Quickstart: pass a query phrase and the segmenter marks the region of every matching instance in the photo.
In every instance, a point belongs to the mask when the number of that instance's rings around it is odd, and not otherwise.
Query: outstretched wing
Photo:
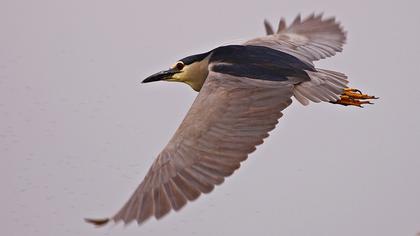
[[[275,34],[271,25],[266,20],[264,23],[267,34],[267,36],[256,38],[246,42],[245,45],[251,45],[264,46],[288,53],[296,57],[309,64],[317,60],[332,56],[341,51],[346,39],[346,33],[334,18],[322,19],[322,14],[318,15],[312,14],[302,21],[300,15],[298,15],[289,27],[286,27],[286,23],[283,18],[280,20],[278,28]]]
[[[263,143],[263,139],[269,136],[268,132],[274,129],[279,119],[282,115],[281,111],[291,104],[291,100],[293,85],[287,81],[265,81],[226,75],[210,71],[208,78],[185,118],[173,137],[154,162],[144,179],[127,203],[123,207],[111,220],[116,222],[121,221],[128,223],[135,220],[140,224],[153,215],[158,219],[165,215],[173,209],[176,211],[182,208],[186,203],[199,197],[201,193],[210,193],[216,185],[223,183],[225,177],[229,176],[240,167],[240,162],[246,160],[249,154],[255,150],[256,146]],[[99,221],[89,220],[89,222],[99,224],[107,222],[109,220]]]

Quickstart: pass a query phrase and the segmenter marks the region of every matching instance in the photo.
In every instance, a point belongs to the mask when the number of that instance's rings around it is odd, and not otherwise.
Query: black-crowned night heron
[[[259,144],[263,144],[263,139],[269,136],[268,132],[274,129],[284,109],[292,103],[292,96],[304,105],[308,105],[309,101],[361,106],[376,97],[363,94],[358,90],[347,87],[348,80],[344,74],[314,67],[313,61],[332,56],[341,50],[347,36],[334,18],[322,19],[322,15],[311,15],[302,21],[299,15],[288,28],[282,18],[275,34],[269,23],[265,22],[266,31],[268,35],[248,41],[241,45],[222,46],[201,54],[190,56],[180,60],[168,70],[157,73],[145,79],[143,83],[158,81],[173,81],[186,83],[199,93],[188,113],[173,137],[156,159],[142,182],[122,209],[111,218],[97,220],[87,219],[91,224],[102,225],[110,220],[128,223],[136,220],[139,224],[154,215],[158,220],[172,210],[178,211],[189,201],[193,201],[203,193],[210,193],[215,186],[223,183],[225,177],[230,176]]]

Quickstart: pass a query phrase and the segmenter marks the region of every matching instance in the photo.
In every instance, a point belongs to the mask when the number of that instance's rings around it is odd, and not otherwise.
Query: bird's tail
[[[308,105],[310,101],[317,103],[322,102],[334,102],[338,101],[343,93],[344,89],[347,88],[348,81],[346,75],[342,73],[328,70],[321,69],[317,69],[317,71],[305,71],[310,76],[311,80],[301,83],[295,86],[294,91],[294,96],[300,103],[304,105]]]
[[[335,104],[357,106],[362,107],[363,104],[373,104],[368,100],[373,99],[377,99],[377,97],[364,94],[359,89],[349,88],[347,87],[348,81],[347,76],[342,73],[323,69],[317,69],[317,71],[306,71],[311,80],[299,84],[294,87],[294,96],[302,105],[308,105],[310,101],[317,103],[322,102],[329,102]]]

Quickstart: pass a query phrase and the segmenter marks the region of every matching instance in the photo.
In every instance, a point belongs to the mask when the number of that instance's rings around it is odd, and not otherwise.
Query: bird
[[[248,157],[269,135],[283,115],[283,110],[291,105],[293,96],[299,103],[306,106],[311,103],[329,103],[347,106],[356,106],[361,107],[377,97],[364,94],[358,89],[348,87],[348,77],[343,73],[314,67],[314,61],[333,56],[342,51],[347,35],[340,24],[334,17],[324,18],[323,14],[311,14],[302,20],[300,13],[288,27],[284,18],[280,18],[276,32],[268,21],[264,21],[266,35],[237,44],[220,46],[209,51],[183,58],[167,69],[147,77],[142,83],[159,81],[180,82],[188,85],[194,90],[199,92],[187,114],[171,139],[154,161],[143,180],[123,207],[113,217],[96,219],[86,218],[86,222],[101,226],[111,221],[115,223],[122,222],[128,224],[135,221],[140,224],[153,217],[160,219],[171,211],[178,211],[191,201],[197,199],[200,195],[209,193],[218,185],[222,184],[227,177],[233,174]]]

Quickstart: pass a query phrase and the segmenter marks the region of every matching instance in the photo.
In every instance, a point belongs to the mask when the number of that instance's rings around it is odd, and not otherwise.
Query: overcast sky
[[[332,0],[256,1],[164,1],[44,0],[34,1],[0,0],[0,187],[0,235],[60,236],[87,235],[267,235],[414,236],[420,229],[420,156],[418,151],[420,142],[420,80],[419,76],[420,30],[419,2],[414,0],[386,1],[338,1]],[[297,13],[308,14],[312,12],[324,12],[328,16],[336,16],[348,32],[348,41],[342,54],[317,63],[317,67],[341,71],[348,75],[353,86],[380,97],[376,104],[362,109],[326,104],[315,104],[305,108],[296,102],[287,109],[277,128],[238,171],[210,194],[201,197],[177,213],[172,213],[160,221],[150,220],[140,227],[135,224],[110,226],[97,229],[83,222],[83,218],[111,216],[122,206],[140,182],[152,162],[177,128],[196,95],[188,86],[175,83],[139,84],[145,77],[171,65],[179,58],[206,51],[222,44],[264,35],[263,18],[276,21],[283,15],[290,22]]]

